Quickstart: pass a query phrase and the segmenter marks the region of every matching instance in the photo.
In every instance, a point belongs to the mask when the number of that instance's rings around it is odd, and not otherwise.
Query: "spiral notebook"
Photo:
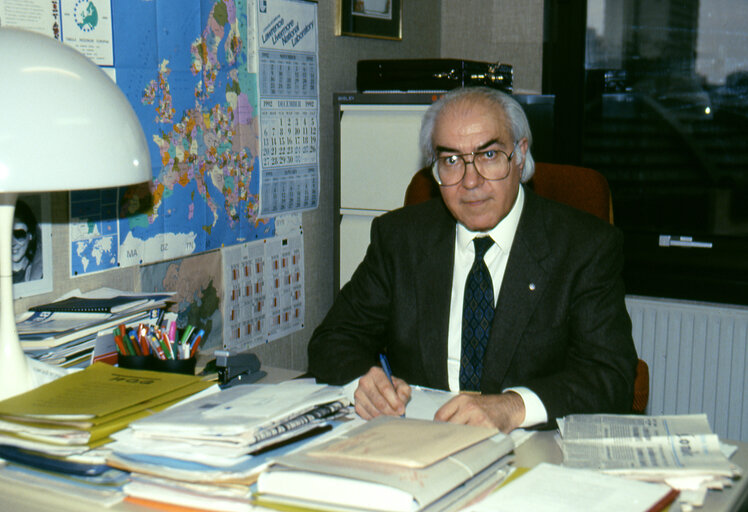
[[[36,306],[29,308],[30,311],[39,312],[62,312],[85,313],[108,313],[115,314],[137,308],[153,301],[165,300],[169,298],[171,294],[165,294],[161,296],[151,294],[142,296],[134,295],[124,295],[105,298],[81,297],[72,297],[62,300]]]

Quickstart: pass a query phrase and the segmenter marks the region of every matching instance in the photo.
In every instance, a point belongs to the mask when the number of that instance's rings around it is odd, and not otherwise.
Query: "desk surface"
[[[13,484],[0,480],[0,510],[19,512],[52,510],[66,512],[91,512],[103,510],[99,504],[82,502],[65,495],[49,491],[43,491],[31,486]],[[744,476],[734,482],[732,487],[721,491],[709,491],[703,508],[699,512],[737,511],[740,505],[748,506],[748,443],[724,441],[739,447],[731,461],[743,469]],[[516,464],[521,467],[533,467],[541,462],[562,463],[562,455],[559,447],[554,438],[554,431],[538,432],[515,450]],[[294,378],[303,373],[297,371],[262,367],[269,373],[261,382],[272,383]],[[121,503],[111,508],[104,510],[139,512],[152,511],[153,509],[136,506],[128,503]]]

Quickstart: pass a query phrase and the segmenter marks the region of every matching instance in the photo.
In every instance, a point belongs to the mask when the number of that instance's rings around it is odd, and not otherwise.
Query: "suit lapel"
[[[420,253],[421,261],[416,266],[414,284],[417,301],[417,325],[419,325],[419,345],[427,386],[448,389],[447,370],[447,342],[452,274],[454,259],[455,222],[443,204],[442,209],[433,224],[433,229],[424,228],[420,247],[424,249]]]
[[[551,253],[545,232],[546,228],[543,218],[544,204],[530,191],[525,188],[525,203],[509,257],[497,303],[491,334],[484,360],[483,384],[496,389],[504,379],[522,334],[534,312],[549,277],[540,262]]]

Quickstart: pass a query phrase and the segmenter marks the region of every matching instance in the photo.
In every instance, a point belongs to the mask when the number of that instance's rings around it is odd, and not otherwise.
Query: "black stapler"
[[[241,384],[247,384],[255,382],[267,374],[265,371],[260,370],[261,366],[259,359],[255,354],[249,353],[242,353],[231,355],[229,351],[221,350],[216,350],[213,354],[217,357],[215,362],[221,388],[224,389]]]

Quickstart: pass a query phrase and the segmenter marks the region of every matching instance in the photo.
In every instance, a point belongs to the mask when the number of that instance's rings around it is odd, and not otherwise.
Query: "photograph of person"
[[[11,241],[11,259],[13,278],[13,293],[15,298],[26,297],[51,292],[53,287],[52,252],[52,226],[49,220],[51,207],[49,194],[25,194],[18,197],[14,214]]]
[[[35,215],[27,203],[22,200],[17,200],[14,216],[12,238],[12,261],[13,283],[32,281],[43,278],[42,251],[40,229]]]

